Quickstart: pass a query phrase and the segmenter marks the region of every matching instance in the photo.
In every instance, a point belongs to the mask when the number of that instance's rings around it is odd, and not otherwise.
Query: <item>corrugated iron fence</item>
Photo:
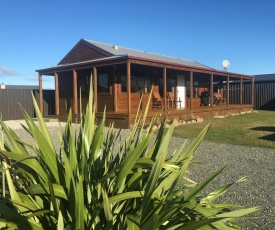
[[[273,81],[268,81],[263,82],[255,82],[254,85],[254,109],[259,110],[275,110],[275,82]],[[230,104],[239,104],[240,102],[240,83],[231,83],[229,87],[230,92],[229,93],[229,98]],[[251,95],[252,91],[251,88],[251,82],[243,82],[243,94],[242,96],[243,100],[242,104],[251,104]],[[224,97],[226,97],[226,90],[224,90]]]
[[[31,93],[33,93],[37,101],[39,100],[39,91],[37,90],[23,89],[3,89],[5,90],[0,90],[0,113],[2,117],[3,120],[13,120],[22,119],[24,118],[23,114],[22,109],[26,110],[31,117],[36,117],[33,104],[32,101]],[[53,115],[55,112],[54,107],[55,109],[54,102],[54,90],[43,90],[44,108],[44,115]]]
[[[264,82],[255,82],[255,104],[254,108],[256,109],[269,110],[275,110],[275,82],[273,81],[266,81]]]

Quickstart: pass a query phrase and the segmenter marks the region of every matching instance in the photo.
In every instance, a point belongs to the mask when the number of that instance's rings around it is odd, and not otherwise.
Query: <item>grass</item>
[[[231,144],[258,147],[271,148],[275,148],[275,111],[260,111],[255,111],[251,113],[233,116],[228,116],[224,118],[206,118],[203,122],[181,126],[175,128],[174,136],[178,137],[182,137],[192,139],[196,137],[202,129],[204,127],[209,123],[211,123],[211,127],[206,136],[204,140],[219,143],[226,143]]]

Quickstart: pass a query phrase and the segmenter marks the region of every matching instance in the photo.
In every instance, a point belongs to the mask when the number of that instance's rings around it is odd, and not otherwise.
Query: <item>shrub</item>
[[[33,98],[38,121],[37,125],[25,111],[26,126],[22,125],[32,138],[35,144],[25,143],[2,121],[0,121],[5,136],[0,143],[2,174],[2,194],[0,206],[0,227],[11,229],[190,229],[234,229],[238,227],[234,219],[254,212],[259,208],[251,208],[243,209],[237,205],[227,204],[216,204],[215,200],[224,193],[232,184],[225,185],[202,197],[201,192],[226,166],[224,166],[198,184],[190,184],[189,180],[184,180],[189,165],[198,147],[202,141],[209,127],[205,127],[196,139],[186,148],[186,141],[174,152],[169,154],[169,144],[174,128],[174,122],[166,132],[166,120],[162,123],[158,131],[154,134],[153,127],[158,118],[158,114],[145,131],[143,128],[149,103],[143,116],[137,114],[136,119],[130,134],[127,139],[120,141],[120,132],[111,126],[106,130],[104,117],[100,124],[95,124],[95,111],[93,105],[93,94],[91,89],[90,97],[85,116],[81,115],[80,124],[77,131],[73,131],[72,124],[72,113],[69,113],[67,123],[60,136],[60,150],[55,150],[52,138]],[[35,154],[30,156],[30,150]]]

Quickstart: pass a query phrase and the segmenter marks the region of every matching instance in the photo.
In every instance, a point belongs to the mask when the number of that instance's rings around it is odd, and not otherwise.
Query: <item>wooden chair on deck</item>
[[[226,105],[226,99],[222,97],[221,93],[214,93],[214,104],[213,102],[214,106],[217,105]]]
[[[171,105],[172,110],[173,108],[175,109],[177,105],[178,102],[180,105],[180,110],[181,108],[181,102],[182,102],[180,98],[179,98],[176,100],[174,96],[173,92],[167,92],[168,107],[169,109]]]
[[[163,100],[160,95],[159,92],[153,92],[153,108],[162,108],[163,102]]]

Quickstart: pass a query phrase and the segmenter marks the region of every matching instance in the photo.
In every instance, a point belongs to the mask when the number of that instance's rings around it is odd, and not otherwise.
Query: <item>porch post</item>
[[[131,64],[128,60],[127,65],[127,92],[128,108],[128,114],[130,117],[131,111]]]
[[[191,71],[190,74],[190,108],[192,111],[193,107],[193,71]]]
[[[166,87],[167,83],[166,68],[167,67],[163,67],[163,91],[164,105],[164,111],[166,110],[167,104],[166,89],[167,89]]]
[[[244,104],[243,103],[243,78],[241,78],[240,83],[240,105]]]
[[[114,111],[115,112],[117,112],[118,108],[117,110],[117,100],[118,96],[117,98],[118,91],[117,86],[118,86],[117,82],[117,78],[116,74],[115,69],[116,68],[114,64],[113,69],[112,77],[113,81],[113,93],[112,91],[113,95]]]
[[[39,103],[40,111],[43,117],[43,97],[42,82],[42,76],[39,72],[38,74],[39,78]]]
[[[59,78],[58,73],[55,72],[54,74],[55,78],[55,114],[58,115],[59,115]]]
[[[73,111],[75,115],[78,114],[78,110],[77,99],[77,74],[76,70],[73,70]]]
[[[97,68],[95,67],[93,67],[93,79],[90,80],[93,80],[93,91],[94,95],[93,96],[94,100],[95,112],[99,111],[98,110],[97,103],[97,77],[98,79],[97,74]]]
[[[227,96],[226,97],[227,105],[228,107],[230,102],[229,99],[229,94],[230,96],[229,91],[229,76],[227,76]]]
[[[213,74],[211,74],[210,77],[210,106],[212,109],[213,105]]]

